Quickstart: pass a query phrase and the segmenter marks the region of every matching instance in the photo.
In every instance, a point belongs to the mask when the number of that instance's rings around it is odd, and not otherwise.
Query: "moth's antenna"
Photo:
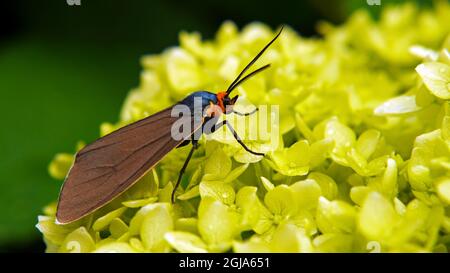
[[[250,62],[241,72],[233,82],[231,83],[226,92],[228,95],[239,83],[239,81],[243,74],[254,64],[265,51],[279,36],[283,30],[284,26],[282,26],[280,30],[276,36],[256,55]],[[248,78],[248,76],[253,75],[257,72],[261,71],[269,66],[267,65],[253,72],[243,79]]]

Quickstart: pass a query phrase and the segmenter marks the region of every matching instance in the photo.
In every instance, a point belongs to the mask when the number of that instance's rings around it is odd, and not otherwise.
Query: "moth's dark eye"
[[[224,100],[223,99],[225,105],[229,105],[230,104],[230,100],[229,97],[225,97]]]

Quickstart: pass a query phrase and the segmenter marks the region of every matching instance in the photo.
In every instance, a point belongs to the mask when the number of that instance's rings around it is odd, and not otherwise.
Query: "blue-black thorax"
[[[203,133],[209,134],[213,132],[215,128],[206,130],[204,128],[207,123],[212,124],[216,124],[218,120],[219,116],[213,117],[207,117],[203,116],[205,109],[211,104],[209,103],[217,104],[217,95],[214,93],[206,91],[198,91],[189,95],[181,101],[180,100],[179,104],[183,104],[188,106],[191,110],[191,114],[199,121],[201,118],[202,122],[202,130],[198,130],[194,133],[200,135]],[[201,103],[201,109],[193,109],[198,105],[195,105],[196,98]],[[197,140],[199,137],[197,135]],[[199,112],[197,111],[202,110]]]

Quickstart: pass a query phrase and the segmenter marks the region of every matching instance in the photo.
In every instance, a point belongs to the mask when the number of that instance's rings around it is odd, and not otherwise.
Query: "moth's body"
[[[207,91],[195,91],[176,104],[148,117],[121,128],[103,137],[88,145],[78,152],[73,165],[68,174],[61,190],[56,216],[57,222],[62,223],[69,223],[81,218],[105,205],[133,185],[162,159],[172,149],[192,143],[192,147],[180,172],[172,194],[172,202],[175,201],[175,193],[189,161],[198,145],[198,139],[203,133],[210,134],[222,126],[227,126],[239,144],[247,151],[253,154],[263,156],[264,154],[252,151],[245,145],[229,123],[225,120],[218,122],[220,115],[233,113],[245,116],[252,114],[257,110],[245,114],[234,111],[233,107],[239,96],[229,97],[230,92],[245,80],[271,66],[266,65],[242,77],[245,72],[275,40],[280,35],[281,30],[258,54],[242,71],[230,85],[226,91],[215,93]],[[185,132],[178,133],[177,137],[173,137],[172,125],[180,120],[195,125]],[[172,110],[177,106],[187,106],[192,114],[181,116],[173,116]]]

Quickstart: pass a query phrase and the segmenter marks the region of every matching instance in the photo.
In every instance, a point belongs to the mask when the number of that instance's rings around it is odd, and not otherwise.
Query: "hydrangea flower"
[[[271,69],[249,80],[236,89],[242,99],[235,106],[244,110],[261,104],[280,105],[279,145],[263,137],[247,143],[251,147],[268,155],[263,158],[246,153],[240,145],[218,134],[202,140],[182,180],[176,203],[171,205],[170,196],[188,148],[180,148],[169,153],[158,165],[131,188],[106,206],[84,218],[66,225],[55,224],[56,203],[48,204],[36,225],[42,233],[48,252],[371,252],[448,252],[450,245],[450,122],[450,5],[445,1],[438,1],[432,10],[422,10],[410,3],[397,6],[385,6],[379,21],[372,20],[366,11],[358,11],[339,27],[322,22],[318,28],[323,37],[319,39],[301,37],[287,26],[279,39],[258,62],[272,64]],[[167,49],[164,53],[142,57],[141,84],[130,92],[124,103],[119,120],[116,124],[103,123],[99,128],[102,135],[147,116],[174,103],[194,90],[221,90],[275,33],[263,23],[253,23],[240,30],[231,22],[224,22],[213,40],[203,41],[199,33],[180,33],[180,46]],[[51,176],[63,180],[72,163],[73,154],[57,154],[48,168]],[[236,121],[252,123],[252,117],[238,117]]]

